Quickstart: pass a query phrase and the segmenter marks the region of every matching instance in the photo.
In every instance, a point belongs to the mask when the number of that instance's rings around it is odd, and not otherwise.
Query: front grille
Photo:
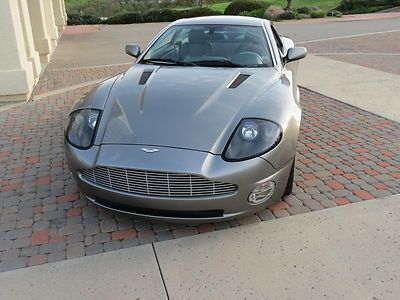
[[[140,170],[135,170],[120,168],[97,167],[93,169],[84,169],[80,171],[82,178],[88,181],[107,188],[128,193],[139,195],[163,197],[197,197],[214,196],[232,194],[237,190],[237,186],[234,184],[213,181],[197,175],[179,173],[159,172]]]

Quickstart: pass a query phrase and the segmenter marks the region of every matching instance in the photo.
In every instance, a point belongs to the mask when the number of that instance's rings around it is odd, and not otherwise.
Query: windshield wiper
[[[161,64],[170,65],[187,66],[194,66],[198,65],[192,62],[177,61],[170,59],[143,59],[139,62],[145,64]]]
[[[219,67],[232,67],[237,68],[244,67],[243,65],[237,64],[232,62],[228,60],[204,60],[200,61],[196,61],[192,62],[199,66]]]

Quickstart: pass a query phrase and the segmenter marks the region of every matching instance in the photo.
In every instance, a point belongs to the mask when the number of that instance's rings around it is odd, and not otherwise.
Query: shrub
[[[307,18],[308,16],[309,15],[298,13],[296,15],[296,19],[300,20],[301,19]]]
[[[238,15],[243,12],[247,11],[249,12],[255,10],[261,9],[265,9],[270,5],[268,4],[259,2],[255,0],[236,0],[232,2],[231,2],[225,10],[224,14],[227,15]]]
[[[281,20],[296,19],[297,17],[297,13],[295,11],[291,10],[288,10],[282,13],[278,16],[278,19]]]
[[[325,12],[321,10],[317,11],[314,11],[310,13],[311,18],[324,18],[325,16]]]
[[[221,15],[221,13],[217,11],[215,11],[209,8],[203,7],[201,8],[193,8],[193,9],[177,11],[180,14],[178,19],[181,18],[201,17],[202,16]]]
[[[68,14],[68,22],[67,20],[68,25],[76,25],[93,24],[97,24],[101,23],[101,19],[97,17],[90,15],[72,14]]]
[[[342,0],[339,5],[336,9],[340,11],[349,11],[360,7],[371,6],[376,6],[376,0]]]
[[[279,6],[270,5],[265,11],[264,16],[265,20],[266,19],[273,21],[278,19],[279,15],[285,12],[283,8]]]
[[[264,18],[264,15],[265,11],[262,7],[262,9],[260,9],[249,11],[242,12],[238,15],[242,16],[246,16],[260,18]]]
[[[176,10],[166,9],[162,9],[164,10],[151,10],[144,14],[143,15],[143,23],[162,22],[170,22],[179,19],[178,14]]]
[[[182,18],[186,18],[203,16],[216,15],[221,14],[208,8],[193,8],[195,9],[183,10],[173,10],[169,9],[155,10],[151,10],[143,13],[135,12],[122,14],[114,16],[105,21],[105,23],[110,24],[125,24],[138,23],[161,22],[171,22]]]
[[[361,13],[366,13],[379,11],[388,8],[400,5],[400,0],[342,0],[339,5],[336,9],[346,14]]]
[[[144,22],[143,15],[137,12],[131,12],[133,13],[128,13],[116,15],[107,19],[106,22],[108,24],[125,24],[138,23],[142,23]]]
[[[327,16],[334,17],[342,17],[343,14],[339,11],[337,10],[332,10],[328,12],[327,15]]]
[[[319,11],[320,9],[318,7],[314,6],[306,6],[302,7],[298,8],[297,7],[296,12],[300,14],[304,14],[308,15],[312,13],[311,12],[315,11]]]

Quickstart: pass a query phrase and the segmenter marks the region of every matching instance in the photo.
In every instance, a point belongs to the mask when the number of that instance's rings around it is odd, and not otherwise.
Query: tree
[[[287,6],[283,9],[286,11],[290,9],[291,8],[292,0],[287,0]]]

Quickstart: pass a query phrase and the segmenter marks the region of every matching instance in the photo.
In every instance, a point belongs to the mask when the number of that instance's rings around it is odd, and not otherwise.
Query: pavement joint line
[[[20,101],[22,102],[15,103],[5,104],[1,106],[0,107],[0,112],[6,111],[13,108],[17,107],[26,103],[28,102],[26,101]]]
[[[349,53],[341,52],[333,52],[329,53],[329,52],[327,53],[311,53],[311,54],[320,56],[337,55],[364,55],[366,56],[371,55],[388,56],[400,56],[400,53],[365,53],[347,52]]]
[[[64,88],[59,89],[55,90],[49,92],[34,96],[31,99],[31,101],[36,101],[44,99],[50,96],[53,96],[65,93],[71,91],[81,88],[86,87],[93,85],[98,84],[110,77],[106,77],[104,78],[99,79],[91,81],[90,81],[75,85]]]
[[[81,67],[63,68],[48,68],[48,71],[60,71],[77,70],[87,69],[100,68],[117,66],[130,65],[134,63],[132,62],[128,62],[130,63],[118,63],[112,64],[98,65]]]
[[[371,35],[389,33],[400,32],[400,28],[399,30],[391,30],[387,31],[373,32],[357,34],[351,35],[334,37],[319,39],[304,41],[298,42],[295,44],[302,44],[318,42],[332,40],[357,37],[363,36],[367,36]]]
[[[166,284],[161,268],[159,261],[154,245],[154,243],[150,244],[152,245],[153,252],[155,257],[158,268],[161,278],[166,295],[167,299],[170,300],[170,299]]]

